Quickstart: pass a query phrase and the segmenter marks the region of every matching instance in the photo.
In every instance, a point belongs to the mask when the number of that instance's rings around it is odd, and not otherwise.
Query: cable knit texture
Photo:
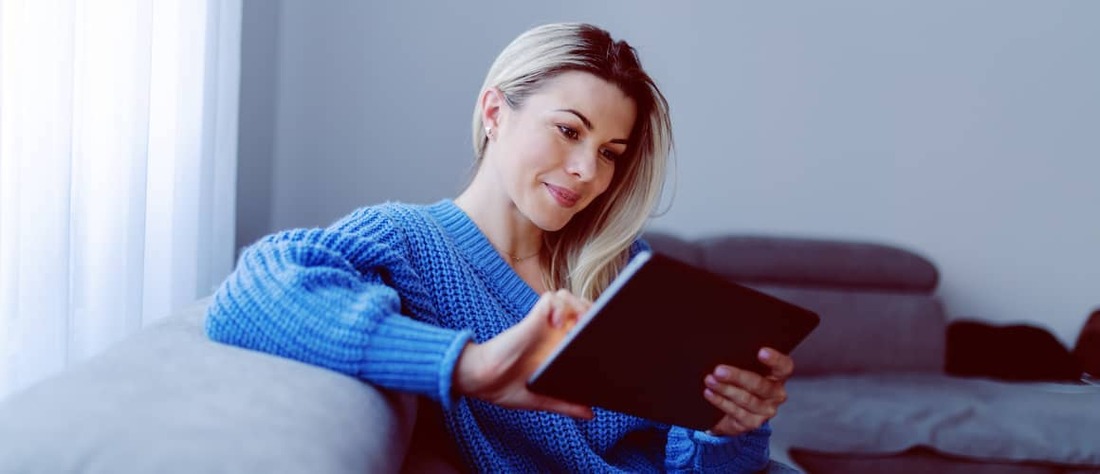
[[[429,205],[390,203],[361,208],[326,229],[296,229],[269,235],[244,250],[236,268],[218,290],[208,312],[205,328],[210,339],[305,362],[353,376],[378,386],[429,396],[442,405],[446,425],[469,469],[490,472],[698,472],[754,472],[767,466],[770,429],[768,425],[739,437],[717,437],[684,428],[671,426],[597,408],[593,420],[578,420],[547,412],[512,410],[449,392],[456,359],[468,341],[484,342],[520,321],[540,297],[510,268],[468,216],[449,199]]]

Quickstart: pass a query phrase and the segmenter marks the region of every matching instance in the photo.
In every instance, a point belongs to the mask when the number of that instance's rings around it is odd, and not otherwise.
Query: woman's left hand
[[[768,420],[775,416],[780,405],[786,401],[785,383],[793,371],[794,365],[792,358],[773,349],[763,347],[758,354],[758,359],[772,371],[765,377],[754,372],[726,365],[720,365],[710,374],[705,377],[704,397],[726,414],[708,433],[715,435],[739,435],[760,427]]]

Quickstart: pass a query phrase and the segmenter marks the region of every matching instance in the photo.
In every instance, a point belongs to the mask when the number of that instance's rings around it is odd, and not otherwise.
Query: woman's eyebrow
[[[594,127],[589,119],[579,112],[573,109],[557,109],[557,111],[571,113],[578,117],[589,131],[594,131]],[[611,143],[628,145],[628,141],[625,139],[614,139],[609,141]]]
[[[595,129],[589,119],[579,112],[573,109],[559,109],[556,111],[571,113],[578,117],[589,131],[593,131]]]

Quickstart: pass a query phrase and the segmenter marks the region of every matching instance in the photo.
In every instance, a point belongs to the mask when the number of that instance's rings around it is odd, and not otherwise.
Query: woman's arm
[[[393,286],[399,284],[420,289],[416,276],[397,247],[402,240],[397,230],[369,208],[329,229],[303,229],[281,232],[267,237],[244,250],[235,269],[219,288],[208,311],[205,330],[212,340],[290,358],[361,378],[379,386],[426,395],[448,404],[455,363],[471,336],[470,332],[445,329],[422,323],[401,314],[403,301]],[[371,223],[348,233],[349,222]]]
[[[403,316],[402,308],[429,308],[433,305],[412,266],[405,260],[404,237],[373,208],[365,208],[327,229],[301,229],[274,234],[245,249],[237,266],[217,292],[208,312],[205,331],[213,340],[286,357],[355,376],[382,387],[428,395],[449,407],[455,396],[466,395],[511,408],[547,410],[584,418],[592,417],[590,408],[530,393],[524,382],[588,306],[566,292],[547,293],[520,324],[481,344],[471,343],[471,333],[441,328]]]

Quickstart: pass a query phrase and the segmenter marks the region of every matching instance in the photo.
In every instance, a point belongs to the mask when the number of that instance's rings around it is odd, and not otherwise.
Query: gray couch
[[[401,467],[416,413],[415,397],[385,393],[349,377],[298,362],[212,342],[205,337],[202,326],[209,298],[204,298],[162,322],[146,328],[101,355],[4,400],[0,407],[0,474],[13,473],[341,473],[396,472]]]
[[[947,377],[943,372],[945,316],[934,294],[938,274],[929,260],[897,248],[859,243],[727,236],[688,242],[666,234],[648,234],[647,239],[657,249],[819,311],[823,324],[795,353],[797,373],[789,383],[790,399],[774,421],[773,459],[799,465],[808,472],[1098,472],[1100,464],[1100,388],[1052,384],[1015,384]],[[202,334],[205,298],[163,321],[145,329],[101,355],[0,402],[0,473],[346,473],[446,470],[431,446],[411,442],[417,409],[415,397],[387,393],[350,378],[301,363],[214,343]]]
[[[927,258],[897,246],[860,242],[729,235],[687,240],[672,235],[651,233],[646,239],[657,249],[762,291],[817,311],[823,318],[818,329],[793,352],[797,371],[788,383],[789,399],[773,422],[773,455],[812,473],[1079,473],[1100,473],[1100,386],[1069,383],[1000,381],[989,378],[958,378],[945,374],[945,350],[948,319],[937,295],[938,270]]]

